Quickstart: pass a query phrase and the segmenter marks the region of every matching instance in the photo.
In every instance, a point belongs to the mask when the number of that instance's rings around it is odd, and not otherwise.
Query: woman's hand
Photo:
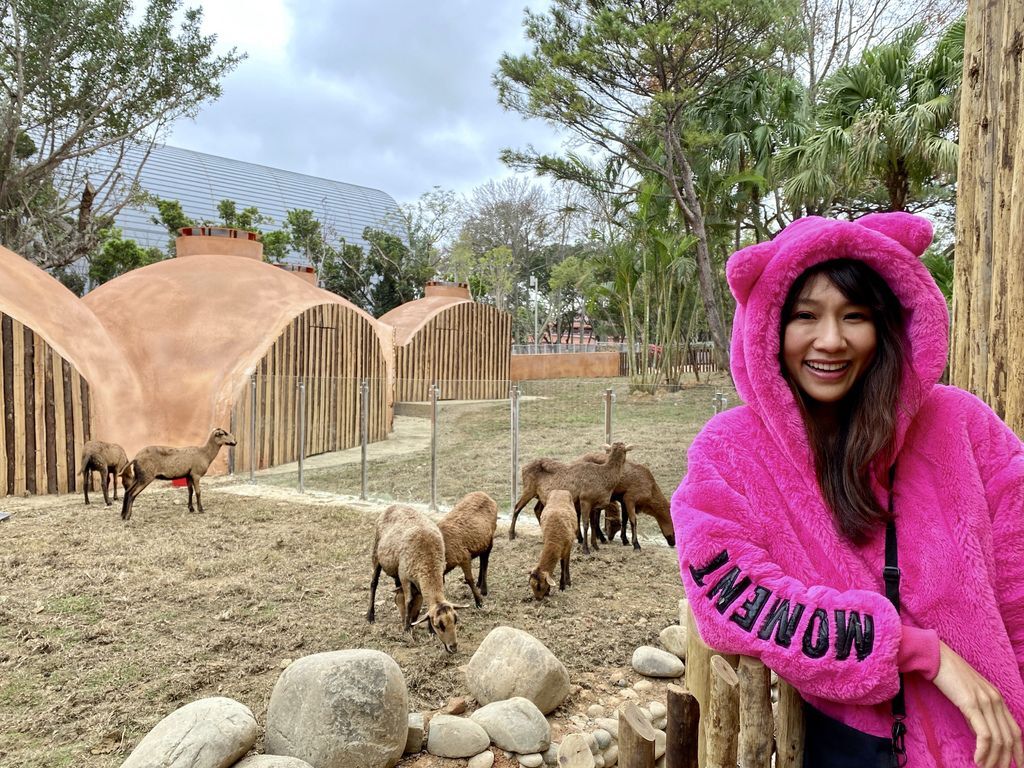
[[[1009,768],[1012,764],[1018,768],[1024,768],[1024,748],[1022,744],[1021,730],[1011,715],[1001,694],[960,656],[940,640],[940,662],[938,672],[933,682],[937,687],[963,714],[977,738],[974,762],[981,768]]]

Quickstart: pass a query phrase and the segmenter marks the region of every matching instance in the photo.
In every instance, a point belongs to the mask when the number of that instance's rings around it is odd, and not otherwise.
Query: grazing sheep
[[[89,487],[91,483],[91,473],[97,471],[101,473],[101,482],[104,500],[107,506],[111,506],[111,501],[108,494],[108,483],[113,485],[113,500],[118,500],[117,489],[117,477],[124,470],[128,463],[127,457],[123,448],[119,444],[100,441],[89,441],[83,446],[81,458],[84,498],[85,504],[89,504]]]
[[[489,558],[492,547],[498,512],[497,503],[484,492],[472,492],[461,499],[438,523],[444,541],[445,551],[445,575],[457,566],[461,567],[466,582],[473,593],[476,607],[482,606],[482,596],[487,594],[487,574]],[[479,579],[474,583],[470,562],[479,556]]]
[[[543,546],[537,567],[530,573],[529,584],[535,599],[540,601],[548,594],[555,583],[552,577],[552,572],[556,562],[560,563],[561,568],[559,584],[560,591],[571,585],[570,566],[571,551],[576,537],[576,513],[571,494],[565,490],[551,490],[540,521],[543,539]]]
[[[124,521],[130,519],[135,498],[155,479],[171,480],[185,478],[188,483],[188,512],[194,512],[192,496],[194,491],[199,512],[203,514],[199,482],[223,445],[234,446],[236,442],[234,437],[225,430],[218,428],[212,431],[206,443],[201,446],[180,447],[148,446],[139,451],[122,473],[125,489],[121,516]]]
[[[405,628],[411,633],[413,627],[426,620],[430,631],[436,634],[448,653],[457,652],[456,626],[458,622],[457,609],[468,607],[449,603],[444,596],[445,545],[440,529],[429,517],[408,506],[397,504],[387,508],[377,520],[372,555],[373,571],[370,588],[370,601],[366,620],[372,624],[375,619],[375,596],[378,583],[382,570],[394,579],[396,587],[396,598]],[[423,619],[417,619],[424,599],[429,607]]]
[[[628,544],[626,526],[627,516],[632,534],[633,549],[641,549],[636,534],[636,512],[648,514],[655,518],[669,546],[675,546],[675,535],[670,513],[670,505],[650,471],[645,465],[626,460],[623,468],[621,478],[612,495],[612,501],[617,502],[621,512],[621,540],[624,546]],[[595,452],[582,455],[577,461],[585,461],[600,464],[606,463],[607,454]],[[612,507],[608,506],[607,511],[611,511]]]
[[[509,539],[515,539],[515,524],[519,513],[532,498],[538,498],[539,502],[534,509],[539,513],[543,511],[550,490],[564,489],[569,491],[575,503],[581,528],[583,552],[589,555],[588,530],[593,548],[598,549],[597,537],[600,533],[598,524],[591,527],[591,511],[609,503],[612,492],[619,482],[626,454],[635,446],[617,442],[603,447],[609,456],[604,464],[595,464],[591,462],[577,462],[570,464],[544,459],[532,462],[523,469],[523,491],[514,509],[509,532]]]

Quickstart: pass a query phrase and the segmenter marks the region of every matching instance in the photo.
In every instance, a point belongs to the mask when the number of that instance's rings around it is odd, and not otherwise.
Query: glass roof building
[[[367,226],[404,234],[399,226],[399,207],[393,198],[379,190],[168,146],[153,148],[142,169],[139,181],[141,189],[159,198],[179,201],[185,214],[199,223],[206,221],[215,224],[220,221],[216,206],[223,199],[235,201],[238,211],[253,206],[273,221],[259,226],[263,232],[280,228],[289,209],[309,209],[321,223],[329,241],[344,238],[347,242],[367,247],[361,235]],[[127,237],[145,246],[167,247],[169,236],[165,229],[151,220],[158,213],[153,205],[140,208],[124,208],[114,221]],[[127,154],[122,164],[123,178],[133,178],[142,158],[142,152],[134,148]],[[99,167],[103,164],[101,158],[92,158]]]

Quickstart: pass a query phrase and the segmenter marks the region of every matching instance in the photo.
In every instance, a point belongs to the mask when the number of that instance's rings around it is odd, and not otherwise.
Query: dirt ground
[[[508,624],[530,632],[547,645],[569,669],[573,692],[551,718],[555,739],[577,728],[568,720],[598,702],[612,714],[624,686],[641,679],[628,666],[636,646],[656,643],[659,631],[676,620],[681,590],[675,551],[659,538],[647,538],[640,553],[614,542],[592,557],[573,556],[573,588],[539,604],[532,600],[526,580],[541,547],[537,528],[521,519],[516,542],[506,539],[507,522],[500,521],[488,577],[490,593],[483,608],[462,611],[458,653],[450,656],[421,626],[411,638],[403,633],[388,589],[379,590],[376,625],[366,623],[373,519],[380,508],[323,493],[300,494],[287,488],[250,485],[225,478],[204,480],[206,514],[189,514],[183,489],[150,487],[137,501],[131,522],[121,523],[118,510],[70,496],[0,500],[0,509],[13,515],[0,524],[0,764],[8,768],[27,766],[118,766],[159,719],[192,700],[213,695],[229,696],[250,707],[262,726],[277,675],[292,660],[311,653],[348,648],[375,648],[393,655],[405,674],[412,710],[431,714],[457,696],[467,696],[461,669],[492,627]],[[404,759],[402,768],[448,768],[465,763],[422,755]],[[452,601],[472,603],[470,591],[453,572],[446,586]],[[649,698],[663,698],[664,683],[657,683]],[[516,765],[497,752],[496,767]]]

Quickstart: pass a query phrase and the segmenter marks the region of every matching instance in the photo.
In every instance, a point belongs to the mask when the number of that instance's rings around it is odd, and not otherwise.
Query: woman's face
[[[827,404],[838,403],[870,367],[876,348],[876,332],[870,308],[852,303],[823,275],[816,275],[808,280],[796,301],[790,317],[784,318],[783,361],[789,375],[803,393],[815,401]]]

